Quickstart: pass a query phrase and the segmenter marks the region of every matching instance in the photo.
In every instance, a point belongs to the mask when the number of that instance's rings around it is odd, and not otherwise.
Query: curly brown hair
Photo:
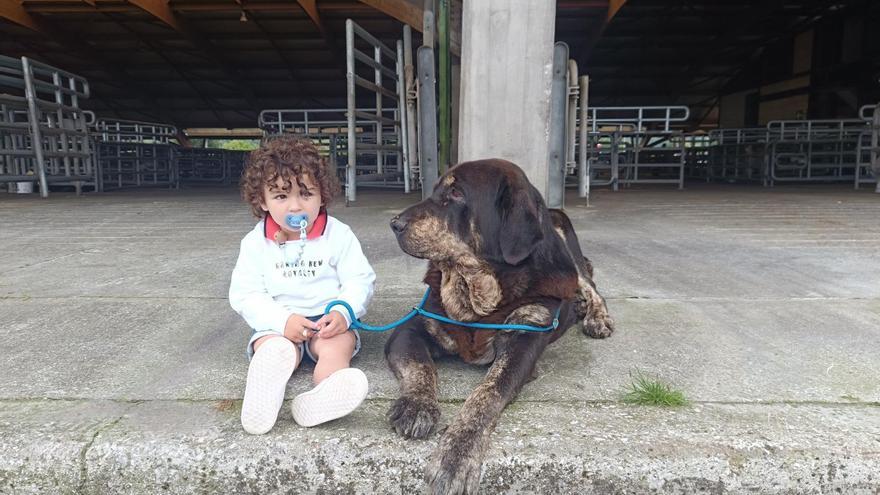
[[[310,140],[291,136],[280,136],[264,142],[259,148],[250,153],[240,181],[242,198],[250,205],[251,211],[257,218],[263,218],[265,213],[261,206],[263,199],[264,186],[268,185],[271,192],[278,189],[276,184],[279,177],[283,180],[285,193],[291,191],[293,179],[300,188],[305,188],[301,178],[307,174],[319,189],[324,207],[328,206],[341,189],[335,173],[329,166],[326,159],[320,155],[316,147]]]

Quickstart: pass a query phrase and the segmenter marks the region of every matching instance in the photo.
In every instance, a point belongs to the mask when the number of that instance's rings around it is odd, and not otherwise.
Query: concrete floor
[[[548,349],[539,364],[541,374],[504,413],[485,464],[481,488],[488,493],[685,492],[880,492],[880,225],[880,194],[835,186],[759,188],[694,186],[682,191],[665,188],[595,192],[591,206],[569,195],[567,208],[617,324],[617,334],[605,341],[589,340],[574,330]],[[286,406],[270,434],[255,438],[244,433],[237,421],[247,364],[243,349],[250,330],[228,306],[226,294],[240,239],[255,223],[233,189],[193,189],[180,191],[128,191],[78,197],[62,193],[43,201],[34,196],[0,194],[0,439],[0,492],[138,493],[273,492],[410,493],[423,490],[422,470],[438,436],[410,442],[395,437],[383,417],[398,388],[381,355],[386,334],[364,334],[364,350],[354,363],[366,371],[372,387],[365,406],[349,417],[309,430],[295,425]],[[330,211],[354,229],[378,275],[376,295],[364,321],[384,324],[403,315],[421,297],[424,262],[407,257],[397,248],[387,220],[418,197],[379,191],[361,191],[356,206],[337,205]],[[619,399],[637,372],[666,381],[684,392],[692,404],[678,409],[623,405]],[[443,420],[447,423],[486,370],[450,361],[439,365]],[[288,397],[309,388],[308,366],[290,380]]]

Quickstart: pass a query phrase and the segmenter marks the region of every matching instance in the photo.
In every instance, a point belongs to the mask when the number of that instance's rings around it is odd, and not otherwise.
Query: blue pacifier
[[[285,223],[289,228],[294,229],[302,229],[308,225],[308,216],[305,214],[301,214],[297,215],[293,214],[287,214],[285,217]]]

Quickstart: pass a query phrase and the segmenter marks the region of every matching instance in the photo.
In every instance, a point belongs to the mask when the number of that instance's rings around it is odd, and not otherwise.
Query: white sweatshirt
[[[339,299],[349,303],[358,318],[363,316],[373,293],[375,273],[364,255],[359,242],[349,227],[329,214],[323,235],[315,239],[306,240],[302,255],[298,262],[294,261],[300,249],[298,238],[281,246],[266,238],[263,219],[241,240],[239,257],[232,274],[229,292],[230,305],[256,331],[270,331],[282,334],[290,314],[299,314],[307,317],[324,314],[325,307],[330,301]],[[333,308],[343,314],[350,326],[350,316],[343,306]]]

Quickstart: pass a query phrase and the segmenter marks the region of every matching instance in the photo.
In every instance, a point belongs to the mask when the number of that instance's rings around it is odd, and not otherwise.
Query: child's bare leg
[[[309,343],[311,352],[317,359],[313,376],[313,381],[316,385],[322,382],[326,378],[336,371],[349,367],[352,355],[356,345],[356,339],[353,332],[345,332],[330,338],[326,338],[314,337]]]

